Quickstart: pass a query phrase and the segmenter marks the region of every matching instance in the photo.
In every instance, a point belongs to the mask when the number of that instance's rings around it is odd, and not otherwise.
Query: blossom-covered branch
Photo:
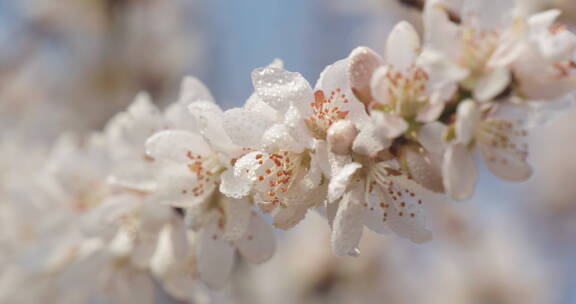
[[[190,76],[183,81],[179,99],[162,111],[157,108],[146,94],[138,95],[130,108],[111,119],[105,129],[82,141],[66,135],[57,143],[37,180],[25,183],[27,195],[44,197],[63,221],[41,216],[30,232],[34,239],[50,233],[48,241],[15,249],[12,257],[23,261],[28,256],[43,255],[43,259],[25,271],[14,265],[13,289],[5,297],[20,296],[22,282],[36,282],[40,293],[55,298],[54,287],[74,284],[88,269],[97,275],[94,285],[84,285],[64,295],[62,300],[83,301],[108,288],[114,301],[148,303],[153,300],[151,273],[173,297],[185,300],[195,299],[202,287],[219,288],[225,284],[233,268],[236,251],[246,260],[259,265],[272,257],[276,247],[272,226],[286,231],[296,225],[310,212],[317,211],[324,215],[332,230],[331,243],[335,255],[359,255],[358,245],[365,227],[379,233],[391,232],[415,242],[425,242],[433,236],[425,221],[428,202],[439,197],[460,200],[472,197],[478,176],[475,154],[480,154],[483,163],[495,176],[510,181],[524,181],[532,175],[525,138],[535,116],[572,95],[576,85],[574,56],[576,36],[555,21],[560,12],[552,10],[528,16],[465,5],[457,23],[442,1],[426,1],[423,13],[424,38],[407,22],[399,22],[389,35],[384,55],[362,46],[353,50],[348,57],[326,67],[313,86],[297,72],[286,71],[279,60],[252,72],[254,92],[242,107],[222,111],[206,87]],[[24,199],[8,197],[8,202]]]

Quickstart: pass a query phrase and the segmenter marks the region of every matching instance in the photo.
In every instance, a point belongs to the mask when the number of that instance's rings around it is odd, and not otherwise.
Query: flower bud
[[[352,145],[357,134],[356,128],[352,122],[348,120],[340,120],[332,124],[328,130],[327,135],[327,141],[330,148],[330,151],[336,154],[345,155],[350,153]]]

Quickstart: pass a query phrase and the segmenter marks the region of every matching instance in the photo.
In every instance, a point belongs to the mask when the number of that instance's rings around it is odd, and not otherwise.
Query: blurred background
[[[62,132],[69,131],[84,134],[100,129],[113,114],[124,109],[141,89],[149,92],[158,105],[164,106],[175,100],[182,76],[193,75],[204,81],[224,109],[241,106],[252,91],[250,74],[253,69],[268,64],[275,58],[283,59],[286,69],[301,72],[312,84],[325,66],[347,56],[355,46],[367,45],[381,52],[388,32],[397,21],[408,20],[420,28],[420,15],[417,9],[395,0],[263,0],[241,1],[211,0],[1,0],[0,5],[0,141],[18,143],[30,149],[46,149]],[[576,160],[575,156],[576,109],[571,108],[531,134],[531,161],[535,168],[535,176],[524,184],[513,184],[498,180],[483,172],[473,200],[440,205],[431,212],[436,241],[421,245],[414,245],[393,236],[365,235],[360,258],[337,258],[330,253],[328,226],[316,215],[310,215],[296,230],[280,235],[278,252],[272,260],[261,266],[240,264],[229,287],[213,294],[218,303],[576,303]],[[575,0],[525,0],[535,12],[555,6],[565,10],[562,21],[572,26],[576,24]]]

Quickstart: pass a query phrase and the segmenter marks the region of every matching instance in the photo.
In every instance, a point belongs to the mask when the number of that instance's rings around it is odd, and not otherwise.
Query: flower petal
[[[146,153],[151,157],[156,160],[177,162],[178,163],[187,163],[191,160],[189,156],[190,154],[203,156],[212,154],[212,150],[201,135],[183,130],[167,130],[156,133],[146,141]]]
[[[356,153],[369,156],[375,156],[379,152],[387,148],[391,145],[392,141],[388,138],[381,135],[373,124],[366,124],[360,131],[357,136],[353,143],[352,150]]]
[[[460,143],[467,145],[474,137],[479,124],[481,120],[480,108],[474,101],[470,100],[465,100],[458,106],[455,125],[456,136],[456,140]]]
[[[242,256],[252,263],[259,264],[269,260],[273,255],[276,249],[276,240],[271,226],[262,219],[259,215],[252,213],[250,222],[248,228],[245,233],[244,237],[237,242],[236,245]]]
[[[455,46],[457,45],[459,27],[450,21],[445,5],[442,0],[431,0],[426,1],[423,16],[425,32],[425,44],[431,49],[437,52],[442,53],[450,58],[455,58],[456,54]]]
[[[214,289],[223,287],[228,279],[230,275],[234,261],[234,247],[228,242],[222,240],[220,232],[218,228],[216,220],[212,220],[207,227],[205,227],[199,232],[199,236],[197,249],[198,267],[200,278],[207,286]]]
[[[379,133],[391,139],[395,138],[401,135],[408,129],[408,125],[406,121],[401,117],[397,115],[388,113],[384,113],[379,111],[373,111],[371,114],[371,118],[372,118],[377,129]]]
[[[389,82],[388,73],[391,67],[384,65],[376,69],[372,75],[370,82],[371,94],[374,100],[384,104],[390,103],[391,99],[389,93]]]
[[[349,63],[348,72],[350,84],[353,92],[359,100],[365,104],[369,104],[372,100],[371,87],[371,81],[373,73],[380,66],[384,64],[382,58],[369,48],[365,47],[358,47],[353,50],[349,56]]]
[[[165,164],[156,172],[157,186],[153,199],[160,203],[176,207],[188,208],[194,205],[201,204],[207,200],[217,188],[213,182],[200,182],[194,173],[190,172],[187,166],[170,164]]]
[[[442,174],[444,181],[444,187],[448,195],[455,199],[460,200],[468,199],[472,195],[478,177],[477,174],[477,170],[471,153],[465,145],[457,143],[448,146],[444,156],[442,170]]]
[[[294,189],[298,195],[295,197],[284,198],[283,201],[284,205],[277,208],[273,211],[273,223],[274,227],[287,230],[292,228],[302,220],[303,220],[307,213],[311,208],[315,208],[325,203],[327,191],[327,186],[319,186],[314,189],[305,191],[298,189]]]
[[[409,216],[406,212],[411,213],[415,212],[407,208],[403,211],[392,205],[389,209],[390,216],[387,220],[388,226],[398,235],[402,237],[407,238],[416,243],[422,243],[430,240],[432,237],[431,231],[427,229],[423,223],[420,219],[415,219]],[[401,217],[400,214],[404,214]],[[422,216],[418,216],[419,218]]]
[[[474,89],[474,96],[476,100],[481,101],[486,101],[490,100],[494,98],[503,91],[510,84],[511,78],[511,73],[507,67],[498,67],[492,69],[477,80]]]
[[[305,145],[311,142],[309,141],[300,142],[300,138],[294,138],[291,133],[291,130],[284,124],[275,124],[269,128],[265,131],[262,137],[262,142],[261,146],[266,150],[271,149],[269,150],[279,149],[299,153],[303,151],[306,147]]]
[[[200,126],[202,135],[207,139],[215,150],[229,154],[235,154],[239,148],[238,146],[234,145],[224,128],[224,121],[223,123],[224,114],[218,105],[212,102],[202,101],[193,103],[188,106],[189,111],[196,119]]]
[[[395,69],[404,70],[411,66],[414,62],[420,50],[420,37],[412,25],[405,21],[401,21],[393,28],[389,35],[386,43],[385,56],[386,63],[395,67]]]
[[[437,88],[431,93],[429,101],[418,113],[416,119],[419,122],[425,123],[432,122],[438,119],[442,113],[447,102],[449,102],[452,97],[456,91],[457,87],[456,83],[450,83]]]
[[[417,183],[432,191],[441,193],[444,192],[443,183],[441,172],[441,157],[433,157],[435,156],[422,149],[416,145],[404,145],[400,150],[399,158],[402,165],[403,170],[407,172]]]
[[[237,199],[243,198],[249,194],[251,189],[251,183],[250,183],[243,179],[241,179],[234,175],[233,169],[230,169],[221,174],[221,181],[219,189],[223,194],[229,197]]]
[[[363,193],[361,185],[357,185],[354,190],[346,192],[340,201],[337,213],[333,223],[331,243],[333,251],[337,256],[357,255],[358,251],[357,247],[361,238],[363,230],[363,208],[360,201]]]
[[[527,180],[532,174],[532,168],[523,158],[511,153],[507,153],[489,148],[481,148],[481,153],[485,161],[484,162],[486,166],[495,176],[508,181],[519,182]]]
[[[342,59],[326,67],[322,72],[316,84],[315,89],[318,90],[322,90],[326,96],[335,95],[335,100],[341,101],[338,105],[342,111],[347,111],[346,119],[350,120],[356,124],[361,124],[368,119],[364,104],[363,104],[356,98],[351,89],[348,73],[349,63],[349,59]],[[308,104],[315,99],[310,99],[307,104]]]
[[[471,0],[464,0],[461,11],[462,16],[469,16],[464,21],[468,25],[479,29],[480,30],[494,30],[507,25],[512,21],[512,16],[511,12],[514,7],[515,3],[521,1],[501,0],[485,0],[481,1]]]
[[[227,110],[224,114],[223,126],[226,132],[234,143],[242,147],[249,148],[257,148],[260,144],[263,133],[275,122],[266,117],[258,114],[258,113],[241,108],[234,108],[236,109]]]
[[[289,107],[290,103],[305,103],[313,100],[313,91],[309,84],[299,73],[287,71],[281,68],[271,67],[256,68],[252,73],[252,79],[255,90],[260,99],[278,111],[283,112]]]
[[[446,142],[442,139],[447,129],[447,126],[440,122],[432,122],[424,125],[419,129],[418,134],[418,141],[426,150],[430,152],[439,154],[443,152]]]
[[[344,166],[330,181],[328,188],[328,202],[331,203],[341,198],[344,193],[349,185],[350,184],[350,180],[355,172],[363,166],[358,163],[354,162]]]
[[[178,102],[188,105],[187,104],[198,101],[209,101],[213,103],[214,99],[208,88],[201,82],[198,78],[190,76],[186,76],[182,81],[180,88],[180,94]]]
[[[245,233],[249,226],[252,213],[251,205],[247,199],[234,199],[222,197],[221,200],[224,212],[224,226],[222,235],[222,239],[228,241],[232,241],[240,239]]]

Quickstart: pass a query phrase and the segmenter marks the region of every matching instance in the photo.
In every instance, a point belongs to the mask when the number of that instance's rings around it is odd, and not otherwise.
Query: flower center
[[[528,156],[528,147],[523,138],[527,135],[527,131],[518,127],[517,125],[510,121],[499,119],[489,119],[482,123],[478,129],[477,138],[480,143],[492,151],[486,159],[491,162],[498,162],[503,165],[508,164],[507,156],[515,158],[525,162]]]
[[[403,72],[395,70],[392,66],[387,72],[386,77],[388,81],[387,92],[389,99],[381,103],[375,104],[372,108],[386,112],[392,112],[408,119],[415,117],[420,109],[428,102],[427,89],[428,74],[421,68],[412,65]]]
[[[470,74],[469,79],[464,80],[464,85],[468,88],[466,85],[467,82],[472,82],[477,78],[483,75],[486,64],[498,46],[500,36],[497,31],[480,30],[470,27],[466,27],[460,32],[461,52],[458,61],[459,65],[469,70]]]
[[[225,169],[221,164],[216,154],[213,154],[206,156],[194,154],[190,151],[187,151],[186,157],[191,160],[187,165],[189,170],[195,174],[197,182],[191,190],[192,195],[197,197],[205,194],[208,188],[213,189],[214,186],[218,185],[220,179],[220,175]],[[183,195],[188,193],[188,189],[183,189],[182,191]]]
[[[254,176],[256,177],[255,184],[255,188],[260,192],[264,194],[262,198],[266,201],[272,202],[274,205],[280,202],[279,197],[288,191],[303,164],[303,153],[296,153],[285,151],[280,151],[275,153],[259,153],[254,156],[257,161],[259,166],[255,169]]]
[[[305,122],[308,128],[316,138],[325,140],[328,128],[336,121],[347,117],[348,111],[343,111],[342,109],[343,105],[349,102],[345,94],[341,93],[341,89],[337,88],[336,90],[331,92],[329,97],[327,99],[323,91],[317,90],[314,94],[315,100],[308,105],[312,108],[312,114],[307,118],[305,118]]]

